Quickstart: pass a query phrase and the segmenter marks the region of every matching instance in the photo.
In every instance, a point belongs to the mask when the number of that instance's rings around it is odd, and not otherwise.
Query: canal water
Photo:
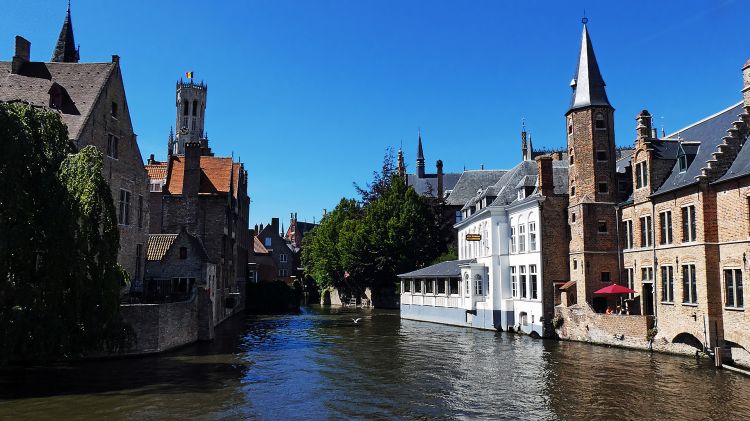
[[[215,342],[198,344],[155,357],[70,364],[51,367],[0,369],[0,419],[111,419],[134,420],[189,419],[261,419],[268,420],[305,419],[671,419],[719,420],[750,419],[750,379],[731,372],[713,369],[709,363],[687,358],[564,342],[535,340],[524,336],[401,320],[396,311],[324,309],[312,308],[299,315],[261,316],[238,316],[219,327]]]

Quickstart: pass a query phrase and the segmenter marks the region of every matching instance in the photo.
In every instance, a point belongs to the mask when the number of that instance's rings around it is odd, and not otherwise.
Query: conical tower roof
[[[57,43],[52,55],[51,62],[56,62],[77,63],[79,60],[79,55],[75,45],[73,29],[70,10],[70,2],[68,2],[68,7],[65,19],[59,35]]]
[[[571,86],[573,90],[569,111],[590,106],[606,106],[611,107],[606,94],[605,83],[601,75],[587,28],[587,19],[584,18],[582,38],[577,69],[571,82]]]

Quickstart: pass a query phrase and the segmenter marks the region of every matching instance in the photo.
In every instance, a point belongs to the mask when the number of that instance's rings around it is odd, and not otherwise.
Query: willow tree
[[[58,114],[19,103],[0,104],[0,178],[4,184],[0,192],[0,362],[64,358],[111,348],[121,342],[122,332],[118,311],[119,285],[125,282],[124,273],[116,262],[119,240],[111,194],[101,173],[102,156],[94,147],[86,147],[77,153],[68,139],[68,133]]]

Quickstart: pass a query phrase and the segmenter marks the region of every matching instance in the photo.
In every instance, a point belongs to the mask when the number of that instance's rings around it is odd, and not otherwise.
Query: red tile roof
[[[147,171],[149,178],[153,180],[161,180],[166,179],[167,175],[167,163],[161,163],[157,164],[146,165],[145,167]]]
[[[238,184],[240,164],[234,163],[232,158],[224,157],[200,156],[201,175],[199,193],[205,194],[226,193],[230,192],[230,182],[233,178],[233,188],[234,194],[236,197]],[[172,166],[167,183],[167,190],[169,194],[182,194],[185,156],[176,156],[172,158]]]

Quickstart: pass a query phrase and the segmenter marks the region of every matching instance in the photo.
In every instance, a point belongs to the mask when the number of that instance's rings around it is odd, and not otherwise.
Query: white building
[[[488,186],[478,188],[475,195],[467,201],[462,209],[462,220],[455,225],[458,231],[458,260],[442,263],[401,275],[401,318],[421,320],[487,329],[518,330],[543,336],[545,315],[550,322],[554,304],[553,288],[556,281],[565,279],[567,257],[565,248],[556,244],[545,255],[543,251],[545,230],[542,215],[551,215],[559,233],[567,220],[564,211],[567,201],[567,160],[553,160],[549,157],[534,161],[527,158],[509,171],[500,172],[496,182]],[[546,272],[542,262],[553,258],[556,264]],[[567,242],[567,237],[551,234],[550,240]],[[538,178],[539,168],[547,175]],[[544,280],[545,273],[551,274],[552,279]]]

